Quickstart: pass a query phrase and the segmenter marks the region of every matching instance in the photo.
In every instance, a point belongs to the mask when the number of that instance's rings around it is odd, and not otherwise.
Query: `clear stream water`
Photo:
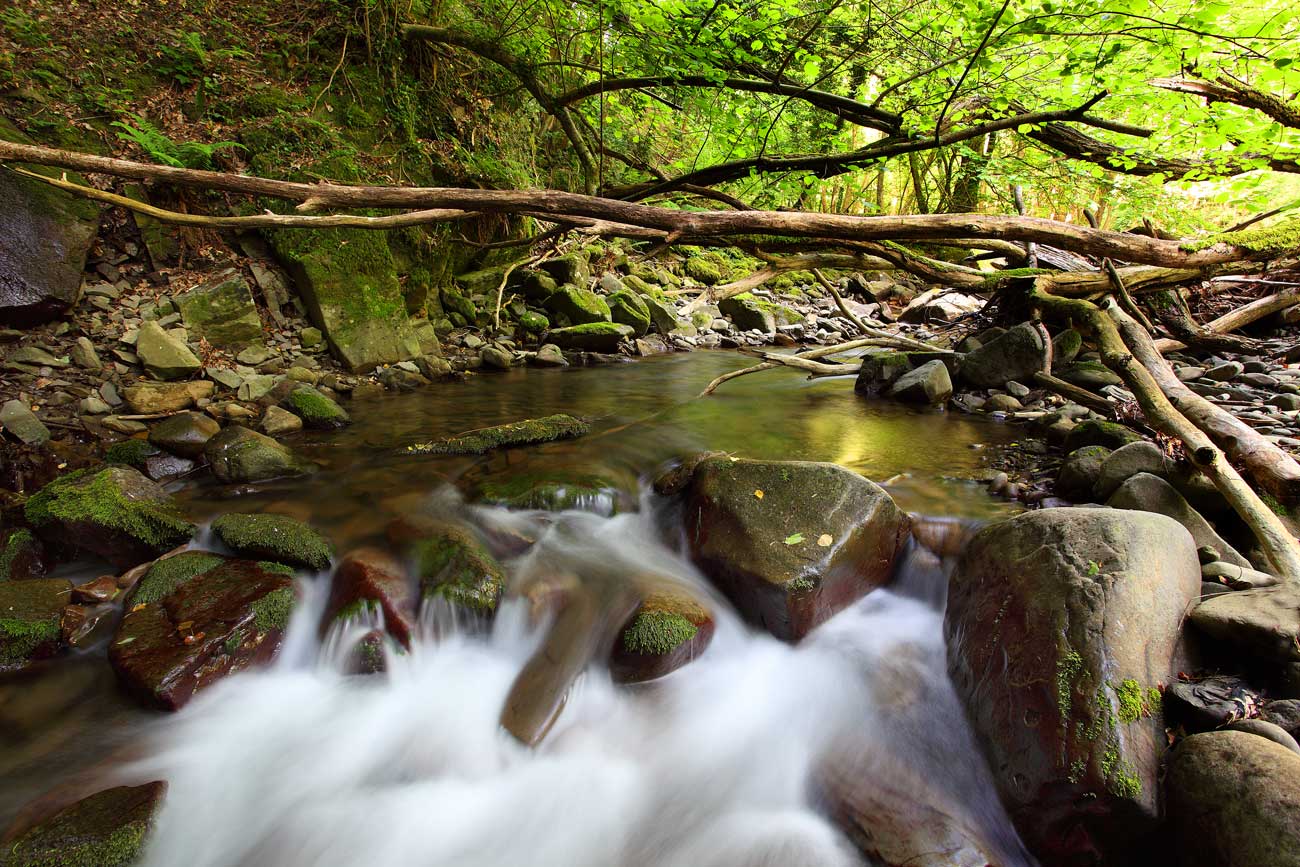
[[[952,823],[1001,865],[1030,863],[1005,820],[943,668],[944,563],[915,548],[894,583],[833,618],[795,647],[749,629],[657,528],[656,503],[644,484],[666,461],[710,448],[746,457],[835,461],[883,483],[905,509],[926,515],[983,519],[1003,510],[972,480],[980,469],[978,445],[1009,441],[1012,432],[994,423],[859,399],[847,379],[809,381],[780,370],[728,382],[711,398],[692,400],[716,374],[750,363],[731,353],[696,353],[577,371],[517,371],[355,405],[356,424],[340,433],[307,436],[298,445],[325,467],[317,476],[241,495],[200,483],[178,491],[195,517],[269,508],[314,522],[343,548],[377,539],[390,518],[445,502],[472,482],[560,468],[610,477],[624,490],[627,509],[613,518],[579,511],[550,515],[477,508],[479,522],[529,524],[539,539],[531,552],[505,565],[517,590],[545,563],[585,576],[647,569],[710,600],[718,626],[706,654],[666,678],[636,687],[615,686],[599,664],[578,678],[553,729],[531,750],[503,732],[498,722],[508,691],[548,625],[531,623],[523,599],[507,600],[490,630],[457,629],[427,618],[411,654],[389,658],[387,674],[362,677],[341,673],[347,646],[362,630],[319,638],[316,627],[328,593],[328,574],[299,579],[303,595],[279,658],[271,668],[226,679],[171,716],[142,711],[117,693],[101,647],[66,658],[42,671],[0,679],[0,820],[7,821],[30,799],[60,785],[167,779],[171,787],[146,859],[149,865],[714,865],[845,865],[865,862],[828,814],[836,779],[857,801],[913,804]],[[477,459],[418,458],[396,454],[400,446],[420,439],[562,410],[595,420],[591,437]]]

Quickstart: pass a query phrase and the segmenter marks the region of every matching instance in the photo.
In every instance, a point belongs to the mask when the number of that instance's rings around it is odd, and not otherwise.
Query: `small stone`
[[[467,348],[472,350],[481,348],[484,344],[484,341],[476,335],[472,334],[466,334],[462,340],[462,344]]]
[[[111,382],[103,382],[99,389],[99,395],[109,405],[115,407],[120,405],[123,401],[117,390],[116,386]]]
[[[274,353],[270,350],[263,346],[251,346],[238,353],[236,360],[242,364],[254,367],[263,363],[272,358]]]
[[[206,443],[220,431],[220,424],[208,416],[200,413],[190,411],[179,413],[156,423],[150,431],[149,442],[158,447],[188,458],[195,458],[202,454]]]
[[[312,348],[321,344],[323,339],[322,332],[317,328],[311,326],[302,329],[299,336],[302,347],[307,348]]]
[[[563,367],[568,366],[568,362],[559,347],[554,344],[549,343],[541,346],[532,360],[533,364],[540,367]]]
[[[1210,368],[1204,375],[1204,378],[1219,382],[1225,382],[1233,379],[1241,375],[1244,371],[1244,366],[1238,362],[1226,362]]]
[[[1008,393],[1017,398],[1022,399],[1028,397],[1031,391],[1028,387],[1016,381],[1012,380],[1006,383],[1005,387]]]
[[[89,370],[98,370],[103,366],[92,342],[87,338],[83,336],[77,339],[70,351],[70,355],[73,361],[77,366]]]
[[[997,393],[990,396],[986,402],[983,408],[985,412],[1015,412],[1024,408],[1020,401],[1008,394]]]
[[[281,436],[303,430],[303,420],[293,413],[276,406],[267,408],[261,422],[262,431],[271,436]]]
[[[187,378],[202,369],[202,364],[185,343],[171,332],[165,331],[155,322],[146,322],[140,328],[136,346],[136,351],[140,361],[151,375],[162,380],[173,380]]]
[[[111,412],[111,407],[99,397],[89,396],[81,400],[79,404],[79,412],[83,414],[92,415],[101,415]]]
[[[144,423],[135,420],[125,419],[115,415],[103,417],[102,422],[105,428],[115,432],[130,435],[147,431],[148,427]]]
[[[0,410],[0,426],[11,435],[27,445],[38,446],[48,442],[51,436],[50,431],[25,404],[15,398],[4,403]]]
[[[209,367],[205,369],[205,374],[208,378],[229,389],[238,389],[244,380],[244,377],[232,370],[221,368]]]
[[[71,363],[67,357],[57,357],[48,351],[36,346],[25,346],[14,350],[6,358],[6,363],[16,363],[42,367],[61,368],[66,367]]]
[[[509,370],[513,365],[514,359],[512,353],[495,345],[487,345],[481,350],[480,356],[485,366],[502,370]]]
[[[258,400],[270,392],[278,382],[279,378],[272,375],[254,375],[246,378],[237,389],[237,396],[239,400],[249,402]]]

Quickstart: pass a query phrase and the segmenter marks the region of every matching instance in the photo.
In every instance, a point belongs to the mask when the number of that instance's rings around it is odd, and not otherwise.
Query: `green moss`
[[[30,844],[25,836],[13,845],[9,852],[11,859],[3,863],[17,867],[126,867],[136,863],[149,827],[147,822],[132,821],[122,825],[103,837],[81,833],[75,826],[66,830],[67,838],[58,840],[57,848]]]
[[[16,566],[25,554],[34,554],[37,549],[37,541],[31,532],[25,528],[19,528],[8,535],[3,544],[3,549],[0,553],[0,581],[10,580],[14,577],[13,573]]]
[[[261,560],[257,562],[257,566],[264,571],[283,575],[292,576],[296,574],[297,570],[292,566],[286,564],[265,560]]]
[[[227,514],[212,522],[212,529],[223,542],[241,556],[263,558],[290,565],[319,571],[327,568],[333,555],[333,548],[329,541],[307,525],[286,516],[267,514]]]
[[[122,464],[138,468],[144,465],[146,458],[158,454],[160,450],[146,440],[133,438],[114,443],[105,452],[104,458],[107,463]]]
[[[285,398],[284,407],[297,415],[310,427],[337,427],[350,423],[350,417],[337,403],[313,387],[305,385],[296,388]]]
[[[496,561],[466,532],[450,527],[434,536],[420,541],[412,548],[424,598],[440,597],[458,606],[474,612],[494,613],[504,585],[504,577]]]
[[[549,320],[542,314],[532,311],[527,311],[518,317],[518,323],[525,332],[532,334],[539,334],[547,330],[550,326]]]
[[[70,524],[84,522],[120,531],[159,551],[167,550],[191,538],[195,529],[194,525],[183,519],[169,500],[133,499],[126,495],[115,474],[131,471],[110,469],[96,471],[89,469],[75,471],[51,482],[27,500],[24,509],[28,522],[37,527],[45,526],[57,520]]]
[[[628,652],[657,655],[667,654],[693,638],[698,631],[698,627],[684,616],[676,613],[654,610],[642,610],[622,634],[623,646]]]
[[[58,641],[61,635],[59,617],[54,616],[36,620],[11,617],[0,617],[0,665],[12,664],[26,660],[43,645]]]
[[[798,593],[809,592],[815,589],[817,585],[815,580],[807,575],[787,582],[784,586],[788,593]]]
[[[1162,708],[1162,694],[1159,688],[1155,687],[1150,687],[1147,691],[1147,707],[1152,714],[1160,712]]]
[[[350,620],[368,618],[380,610],[380,603],[376,600],[365,598],[361,598],[350,603],[339,610],[334,617],[335,622],[344,622]]]
[[[586,421],[563,414],[558,414],[536,419],[531,419],[469,432],[452,437],[408,446],[406,452],[416,454],[453,455],[482,454],[495,449],[515,446],[532,445],[558,440],[576,438],[589,432],[590,426]]]
[[[208,552],[200,551],[185,551],[170,557],[158,560],[150,567],[133,590],[129,605],[147,604],[160,601],[181,586],[199,575],[207,572],[227,561],[225,557]]]
[[[234,655],[238,650],[247,636],[243,628],[237,628],[227,637],[222,646],[224,653],[228,656]]]
[[[1102,759],[1101,768],[1108,792],[1116,797],[1134,799],[1140,797],[1142,793],[1142,784],[1135,771],[1129,764],[1121,759],[1117,749],[1113,747],[1105,752]]]
[[[1073,694],[1074,682],[1083,667],[1083,659],[1077,652],[1070,650],[1058,659],[1056,677],[1058,710],[1062,721],[1068,720],[1071,715],[1073,704]]]
[[[700,283],[711,286],[723,282],[729,272],[729,264],[720,256],[715,253],[704,253],[687,259],[684,266],[685,274]]]
[[[609,479],[599,476],[557,471],[535,473],[518,473],[503,479],[489,480],[479,485],[476,492],[481,501],[510,508],[560,510],[582,508],[597,502],[612,505],[617,492],[617,486]]]
[[[1187,252],[1199,252],[1220,244],[1237,247],[1252,253],[1264,253],[1281,252],[1300,248],[1300,218],[1290,218],[1271,227],[1259,228],[1250,228],[1236,232],[1223,233],[1184,243],[1181,248]]]
[[[1132,723],[1149,714],[1149,710],[1144,701],[1144,692],[1136,680],[1130,678],[1122,680],[1119,685],[1111,684],[1111,688],[1114,692],[1118,703],[1118,716],[1120,721],[1124,723]]]
[[[283,587],[269,593],[251,604],[254,617],[254,626],[258,632],[284,631],[294,608],[296,597],[292,587]]]
[[[1290,510],[1276,497],[1267,493],[1261,493],[1260,497],[1263,503],[1272,511],[1280,517],[1290,517]]]
[[[777,324],[782,325],[796,324],[804,320],[804,316],[788,306],[755,296],[750,293],[742,293],[732,297],[738,301],[748,304],[759,310],[772,314]]]

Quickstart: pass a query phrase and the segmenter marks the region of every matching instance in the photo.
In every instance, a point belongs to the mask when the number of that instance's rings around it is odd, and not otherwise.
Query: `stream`
[[[664,507],[648,484],[669,461],[710,449],[749,458],[834,461],[882,484],[904,510],[960,524],[1007,512],[978,482],[981,448],[1012,441],[1013,431],[991,421],[861,399],[845,378],[810,381],[783,370],[736,379],[705,400],[692,399],[714,376],[753,363],[738,354],[698,352],[578,371],[520,370],[349,405],[356,423],[337,433],[305,435],[294,445],[324,468],[315,476],[235,492],[208,482],[181,486],[177,493],[193,519],[205,521],[226,511],[275,511],[308,521],[332,538],[340,551],[377,541],[392,518],[460,499],[461,493],[531,475],[599,477],[604,493],[562,513],[474,507],[480,525],[525,526],[538,542],[504,566],[516,590],[541,568],[604,576],[646,567],[710,601],[717,629],[705,654],[664,679],[621,687],[595,664],[579,676],[545,741],[530,750],[502,731],[499,721],[507,693],[546,631],[521,597],[508,595],[490,628],[430,615],[422,619],[410,654],[387,654],[384,675],[346,675],[344,662],[366,623],[320,635],[317,628],[329,591],[329,574],[298,578],[300,600],[274,665],[221,681],[174,715],[143,711],[117,691],[101,645],[34,672],[0,678],[0,817],[6,823],[32,798],[91,773],[120,781],[169,780],[168,795],[146,855],[147,865],[684,865],[844,865],[866,863],[833,815],[845,805],[902,804],[899,821],[938,816],[1002,865],[1031,864],[1005,816],[945,671],[942,625],[947,564],[915,544],[891,583],[838,614],[798,645],[786,645],[746,625],[662,531]],[[561,411],[593,420],[593,432],[585,438],[475,458],[411,457],[400,449],[422,439]],[[85,565],[68,577],[99,574]]]

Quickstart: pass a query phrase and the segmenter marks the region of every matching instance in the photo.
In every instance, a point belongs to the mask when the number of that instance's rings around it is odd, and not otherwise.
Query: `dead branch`
[[[1114,417],[1115,404],[1107,399],[1088,390],[1074,385],[1040,370],[1033,375],[1034,382],[1072,401],[1109,417]]]
[[[1300,303],[1300,287],[1293,286],[1284,291],[1264,297],[1231,311],[1200,327],[1201,332],[1213,334],[1227,334],[1277,312]],[[1155,348],[1162,352],[1175,351],[1187,348],[1188,343],[1165,339],[1156,341]]]

